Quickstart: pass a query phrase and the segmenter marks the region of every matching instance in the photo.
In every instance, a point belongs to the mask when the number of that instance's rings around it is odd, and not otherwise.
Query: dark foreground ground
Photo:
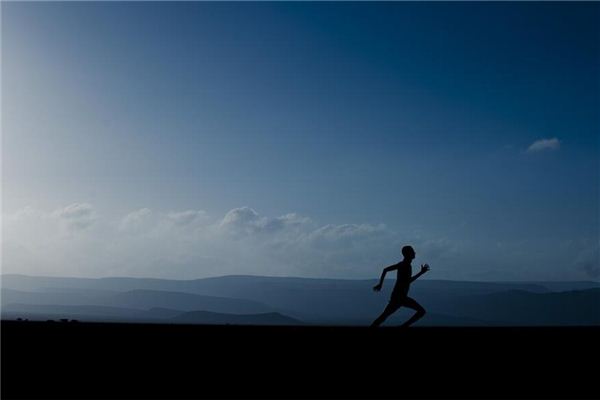
[[[600,398],[597,376],[600,348],[598,341],[600,328],[416,328],[405,330],[393,328],[287,327],[200,326],[72,323],[21,322],[2,321],[1,329],[1,382],[2,398],[501,398]]]

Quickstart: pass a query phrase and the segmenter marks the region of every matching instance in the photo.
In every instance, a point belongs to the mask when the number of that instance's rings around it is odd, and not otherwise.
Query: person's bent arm
[[[423,264],[425,265],[421,265],[421,271],[413,276],[412,278],[411,276],[411,283],[413,282],[426,272],[430,270],[430,268],[428,264]]]
[[[373,288],[373,290],[378,291],[380,291],[386,275],[387,273],[396,269],[397,269],[397,265],[396,264],[387,267],[383,269],[382,275],[381,275],[379,283]]]

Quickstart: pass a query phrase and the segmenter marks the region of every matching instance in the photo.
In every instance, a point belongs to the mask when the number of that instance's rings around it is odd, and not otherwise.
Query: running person
[[[372,323],[371,327],[377,327],[402,306],[410,308],[417,312],[407,321],[401,326],[407,327],[424,316],[426,312],[424,308],[416,301],[408,296],[410,284],[430,269],[428,264],[421,265],[421,271],[413,276],[411,262],[416,256],[414,249],[410,246],[404,246],[402,249],[403,260],[398,263],[385,268],[384,269],[379,282],[372,290],[380,291],[387,272],[397,270],[397,279],[388,304],[380,316]]]

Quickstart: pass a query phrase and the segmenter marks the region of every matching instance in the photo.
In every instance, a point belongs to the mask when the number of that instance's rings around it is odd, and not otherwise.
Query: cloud
[[[133,233],[138,232],[147,231],[152,228],[153,222],[153,214],[151,210],[147,208],[142,208],[129,213],[123,217],[119,224],[119,229],[123,231]]]
[[[62,208],[55,210],[51,215],[63,223],[68,229],[77,230],[82,230],[88,228],[96,221],[97,217],[95,210],[89,203],[75,203]]]
[[[279,217],[262,217],[252,208],[246,206],[230,210],[219,223],[219,227],[226,232],[239,236],[257,234],[271,234],[284,231],[294,231],[311,225],[312,221],[308,218],[300,216],[294,213],[290,213]]]
[[[383,224],[378,225],[360,224],[344,224],[340,225],[326,225],[317,229],[310,233],[309,238],[311,241],[318,245],[340,244],[349,247],[365,241],[377,240],[384,237],[388,232]]]
[[[171,212],[166,215],[175,225],[182,226],[187,226],[192,225],[206,221],[209,218],[206,212],[202,210],[186,210],[188,211],[176,212]]]
[[[575,259],[576,268],[585,273],[586,277],[596,280],[600,279],[600,241],[595,243],[587,244],[579,253]]]
[[[414,234],[395,232],[382,224],[356,223],[320,224],[308,217],[293,212],[277,216],[264,216],[251,207],[234,208],[221,216],[211,217],[203,210],[174,210],[164,212],[143,208],[137,209],[123,215],[111,217],[97,214],[92,205],[85,203],[76,203],[50,212],[27,207],[5,218],[3,252],[3,272],[42,275],[99,276],[130,276],[186,279],[233,274],[318,277],[361,278],[377,276],[383,267],[399,260],[401,245],[412,244],[416,247],[419,260],[424,258],[434,267],[447,262],[452,253],[452,243],[443,239],[424,241]]]
[[[47,217],[46,213],[28,206],[27,206],[19,210],[13,214],[7,217],[14,220],[24,220],[29,218],[33,218],[42,219]]]
[[[343,278],[376,278],[383,267],[399,261],[401,246],[412,244],[418,254],[414,265],[425,262],[430,263],[433,273],[428,276],[437,279],[527,279],[532,280],[598,278],[599,240],[572,241],[562,247],[548,242],[503,241],[501,246],[472,238],[446,237],[419,231],[397,232],[383,224],[363,223],[338,223],[320,224],[307,216],[291,213],[275,216],[263,215],[251,207],[234,208],[220,216],[211,217],[205,211],[192,209],[163,211],[140,208],[119,216],[99,215],[91,204],[75,203],[53,211],[47,211],[26,207],[3,218],[2,272],[39,275],[86,276],[124,276],[187,279],[235,274]]]
[[[560,141],[556,138],[551,138],[549,139],[541,139],[537,140],[530,145],[527,150],[528,153],[532,153],[545,151],[549,151],[558,150],[560,147]]]
[[[256,229],[260,221],[260,218],[257,212],[252,208],[244,206],[242,207],[233,209],[226,213],[219,225],[222,228],[237,233],[250,234]]]
[[[599,265],[597,261],[595,262],[591,262],[591,261],[581,265],[582,270],[586,273],[588,277],[597,280],[600,276],[600,263]]]
[[[369,270],[387,263],[398,256],[397,235],[382,225],[360,224],[337,224],[319,225],[310,218],[294,213],[273,217],[261,215],[251,207],[234,208],[220,218],[212,219],[203,210],[189,210],[162,212],[141,208],[116,218],[99,217],[90,204],[76,203],[51,212],[26,207],[8,217],[4,237],[8,243],[3,266],[5,272],[53,275],[102,276],[110,275],[185,278],[233,274],[359,277],[372,274]],[[69,235],[59,235],[66,225],[69,229]]]

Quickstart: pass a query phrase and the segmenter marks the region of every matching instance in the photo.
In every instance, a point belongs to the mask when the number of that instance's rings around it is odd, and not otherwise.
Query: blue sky
[[[401,243],[415,243],[419,261],[432,263],[431,279],[598,279],[600,52],[599,4],[586,3],[2,3],[2,135],[5,271],[57,275],[124,275],[190,277],[235,273],[348,277],[370,277],[397,258]],[[163,227],[175,215],[186,215],[198,223],[193,232]],[[131,233],[123,222],[148,218]],[[40,231],[40,218],[48,225],[37,240],[30,231]],[[118,249],[108,260],[106,244]],[[226,225],[241,231],[223,234]],[[141,256],[151,246],[157,254]],[[94,254],[94,262],[85,262],[86,254]]]

